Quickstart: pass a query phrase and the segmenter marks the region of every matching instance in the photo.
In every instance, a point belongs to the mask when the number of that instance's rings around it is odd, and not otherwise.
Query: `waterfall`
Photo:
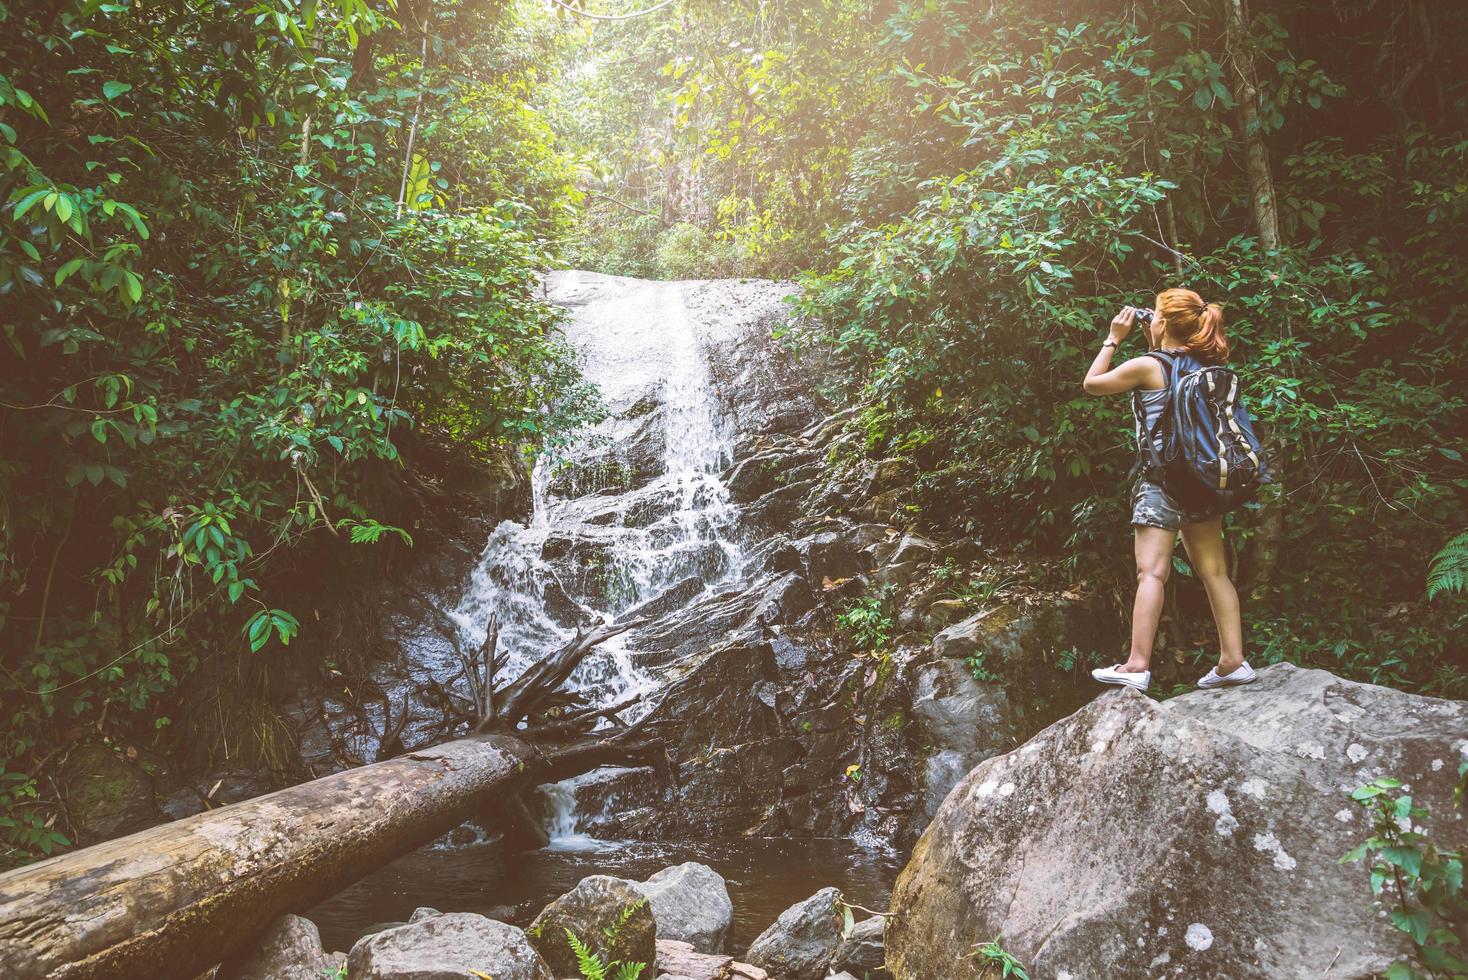
[[[738,513],[719,474],[732,461],[733,427],[717,397],[697,330],[684,305],[684,284],[635,281],[582,273],[562,273],[548,279],[551,298],[571,305],[567,336],[580,354],[584,376],[600,388],[610,414],[556,458],[541,457],[532,474],[533,512],[527,524],[504,521],[491,534],[454,616],[469,643],[481,643],[490,614],[499,618],[501,651],[508,657],[501,677],[510,678],[574,636],[576,622],[615,617],[693,578],[707,588],[726,587],[738,576],[743,552],[737,536]],[[586,658],[569,679],[568,686],[601,705],[655,688],[658,679],[636,661],[635,631],[612,638]],[[576,832],[574,779],[546,789],[552,846],[581,847],[592,842]]]

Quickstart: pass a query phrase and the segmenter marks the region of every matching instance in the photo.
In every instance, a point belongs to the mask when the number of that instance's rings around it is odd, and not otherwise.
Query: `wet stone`
[[[783,912],[771,926],[755,940],[744,959],[784,980],[825,980],[832,957],[839,944],[841,936],[841,919],[837,909],[840,892],[830,886]]]
[[[461,980],[477,969],[500,980],[554,980],[555,975],[518,928],[471,913],[447,913],[365,936],[354,945],[347,959],[347,975],[353,980]]]

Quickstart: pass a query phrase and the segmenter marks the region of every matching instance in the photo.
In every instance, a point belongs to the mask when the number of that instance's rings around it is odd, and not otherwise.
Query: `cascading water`
[[[493,531],[454,616],[470,643],[481,643],[491,614],[499,621],[504,682],[571,638],[577,623],[616,617],[691,580],[705,588],[728,586],[738,576],[743,552],[737,540],[737,512],[719,475],[732,459],[733,428],[718,401],[696,331],[683,301],[683,284],[626,281],[626,291],[594,304],[575,306],[580,273],[564,273],[549,281],[550,296],[572,306],[567,336],[581,355],[583,373],[601,389],[610,416],[556,460],[540,459],[533,474],[533,514],[527,526],[505,521]],[[600,705],[654,688],[657,678],[637,663],[634,632],[606,641],[578,667],[567,684]],[[553,847],[595,846],[575,829],[574,780],[547,790]]]
[[[491,612],[500,620],[502,651],[511,657],[499,683],[572,637],[577,624],[608,617],[647,621],[596,649],[570,681],[598,704],[663,684],[684,683],[665,734],[676,779],[644,778],[641,772],[599,770],[543,789],[551,847],[533,851],[472,845],[465,829],[391,863],[312,911],[328,949],[345,949],[380,922],[406,920],[418,906],[475,912],[520,926],[591,873],[641,880],[671,865],[697,860],[726,876],[735,909],[728,947],[744,948],[789,905],[825,885],[837,885],[849,901],[885,908],[901,861],[892,851],[793,832],[791,839],[749,835],[777,830],[770,807],[799,823],[801,800],[825,807],[813,789],[784,803],[790,755],[842,736],[824,724],[824,708],[803,714],[822,728],[803,743],[781,725],[804,696],[826,697],[809,679],[814,664],[800,644],[781,635],[809,607],[804,574],[792,567],[789,530],[813,484],[809,462],[786,466],[784,453],[820,415],[803,393],[807,368],[793,367],[772,344],[771,331],[786,317],[788,284],[757,282],[656,283],[569,272],[548,277],[548,297],[571,310],[566,332],[607,402],[610,416],[560,458],[535,467],[533,513],[524,525],[506,522],[492,532],[456,613],[466,641],[479,640]],[[407,650],[412,672],[446,684],[458,669],[457,659],[432,629]],[[725,471],[737,489],[737,509],[720,475]],[[814,784],[821,774],[807,758],[803,768]],[[843,767],[831,759],[831,781]]]

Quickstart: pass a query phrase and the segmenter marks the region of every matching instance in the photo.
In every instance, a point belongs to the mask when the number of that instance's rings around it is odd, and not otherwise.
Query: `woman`
[[[1132,490],[1132,518],[1138,585],[1134,603],[1130,655],[1125,663],[1091,672],[1097,681],[1145,690],[1151,682],[1150,659],[1164,600],[1164,589],[1179,531],[1194,571],[1207,591],[1220,642],[1219,663],[1197,683],[1200,688],[1219,688],[1252,682],[1256,675],[1243,658],[1239,597],[1228,575],[1222,532],[1222,515],[1186,511],[1161,488],[1141,475]],[[1098,396],[1136,391],[1133,401],[1139,452],[1142,438],[1151,438],[1157,421],[1169,401],[1168,379],[1160,359],[1143,355],[1111,368],[1112,354],[1137,322],[1137,310],[1127,306],[1111,322],[1109,335],[1084,378],[1084,391]],[[1143,327],[1150,351],[1158,348],[1208,364],[1226,363],[1229,353],[1220,306],[1206,302],[1193,290],[1173,288],[1158,294],[1152,323]]]

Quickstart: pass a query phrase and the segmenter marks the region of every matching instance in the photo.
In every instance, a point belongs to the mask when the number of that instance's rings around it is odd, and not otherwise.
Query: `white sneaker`
[[[1130,687],[1144,692],[1150,684],[1151,671],[1135,672],[1125,672],[1120,669],[1122,665],[1116,665],[1108,668],[1096,668],[1091,671],[1093,678],[1102,683]]]
[[[1238,668],[1226,675],[1220,676],[1214,667],[1208,673],[1198,681],[1197,686],[1201,689],[1210,689],[1237,686],[1250,683],[1257,679],[1257,674],[1245,660]]]

